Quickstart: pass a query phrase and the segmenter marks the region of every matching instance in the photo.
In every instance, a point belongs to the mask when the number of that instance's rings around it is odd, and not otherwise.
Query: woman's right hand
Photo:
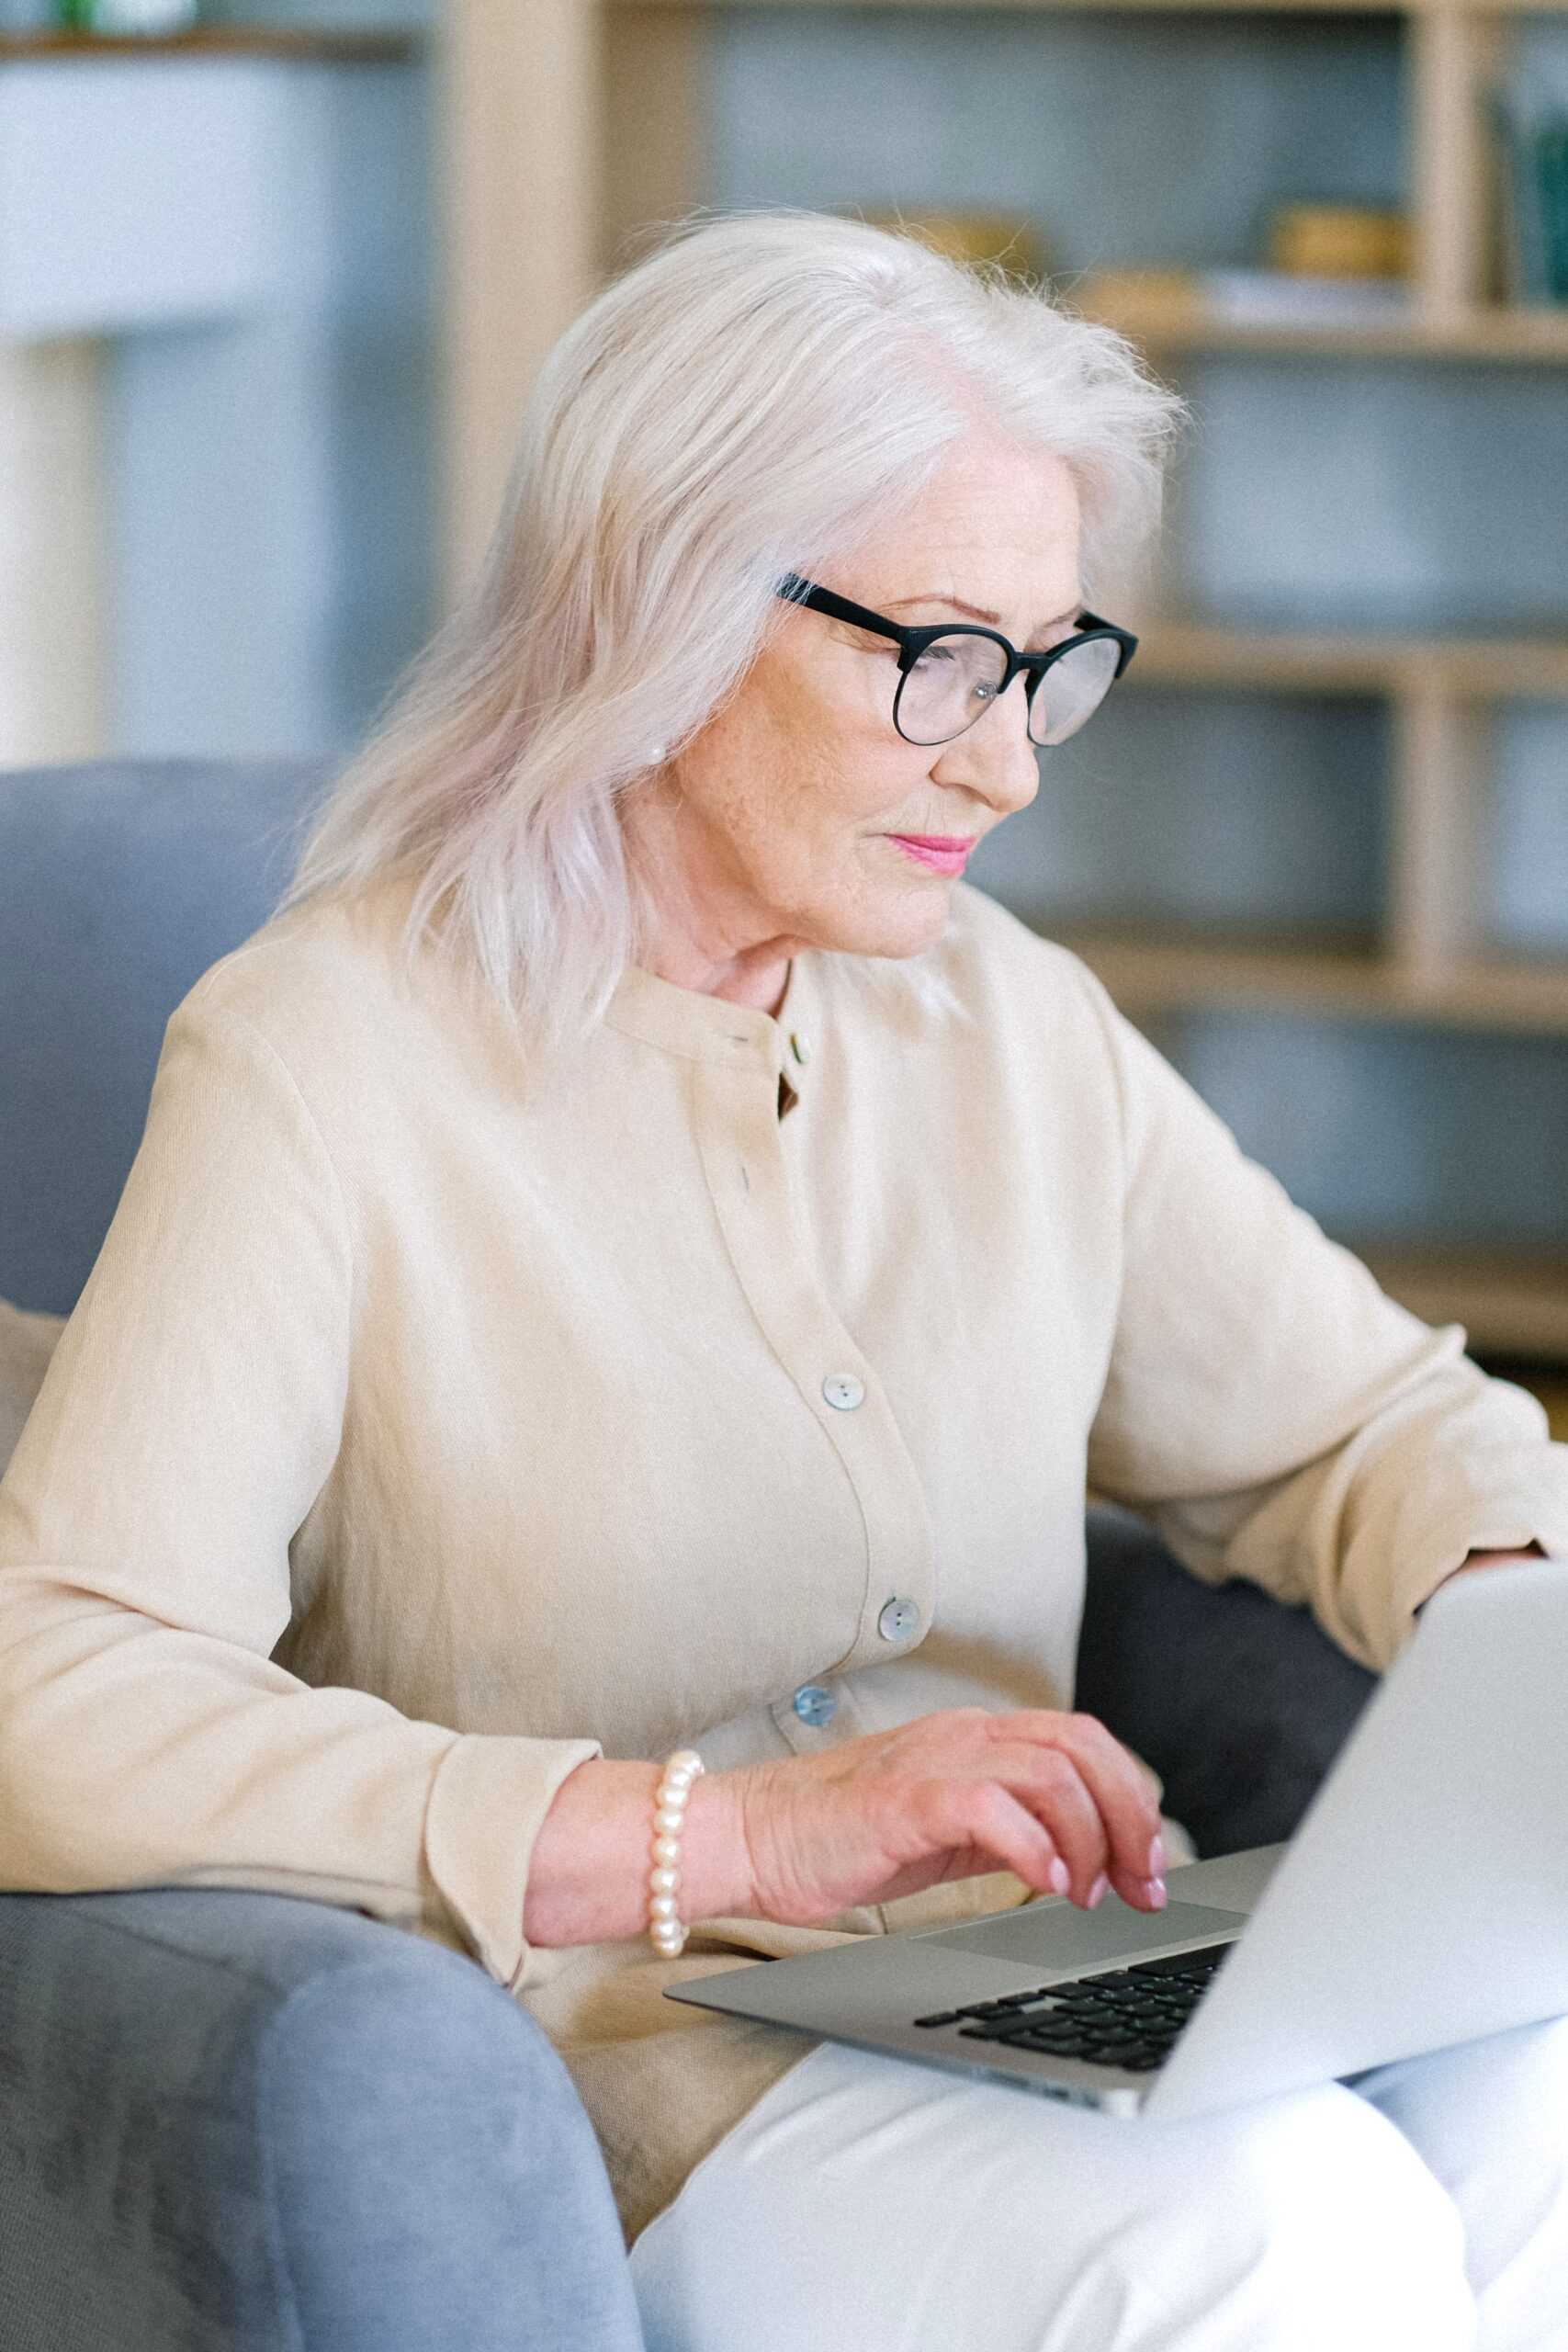
[[[748,1914],[794,1925],[818,1924],[848,1906],[886,1902],[946,1881],[1009,1868],[1039,1894],[1066,1893],[1087,1907],[1101,1875],[1122,1899],[1140,1909],[1157,1911],[1166,1901],[1156,1783],[1136,1758],[1096,1719],[1082,1713],[1035,1710],[1000,1713],[972,1708],[942,1712],[805,1757],[747,1767],[714,1777],[711,1793],[733,1805],[750,1882]]]

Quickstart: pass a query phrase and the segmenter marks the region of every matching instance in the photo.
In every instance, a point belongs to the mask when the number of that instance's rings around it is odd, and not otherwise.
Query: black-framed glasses
[[[1127,667],[1139,639],[1087,610],[1079,613],[1074,635],[1043,652],[1020,652],[999,631],[970,623],[907,628],[793,573],[776,583],[779,597],[896,642],[899,678],[893,698],[893,724],[906,741],[928,747],[952,741],[971,727],[1021,673],[1025,677],[1029,739],[1041,748],[1063,743],[1084,725]]]

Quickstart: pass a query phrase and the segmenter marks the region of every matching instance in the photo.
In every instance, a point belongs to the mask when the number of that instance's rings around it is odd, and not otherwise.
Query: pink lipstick
[[[914,859],[934,871],[952,876],[960,875],[977,837],[912,836],[892,835],[890,839]]]

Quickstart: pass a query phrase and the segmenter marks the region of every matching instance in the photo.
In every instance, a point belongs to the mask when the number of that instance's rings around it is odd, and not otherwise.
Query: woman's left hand
[[[1543,1548],[1538,1542],[1519,1550],[1478,1550],[1471,1552],[1460,1567],[1450,1572],[1433,1590],[1438,1590],[1456,1577],[1476,1568],[1506,1564],[1523,1564],[1529,1559],[1547,1557]],[[1419,1616],[1419,1607],[1415,1613]]]

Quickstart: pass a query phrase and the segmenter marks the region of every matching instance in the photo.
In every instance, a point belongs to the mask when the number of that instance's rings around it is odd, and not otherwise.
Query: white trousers
[[[1159,2124],[1115,2119],[829,2043],[814,2048],[697,2166],[673,2203],[640,2234],[630,2264],[651,2352],[1568,2352],[1568,2018],[1490,2037],[1213,2117]]]

